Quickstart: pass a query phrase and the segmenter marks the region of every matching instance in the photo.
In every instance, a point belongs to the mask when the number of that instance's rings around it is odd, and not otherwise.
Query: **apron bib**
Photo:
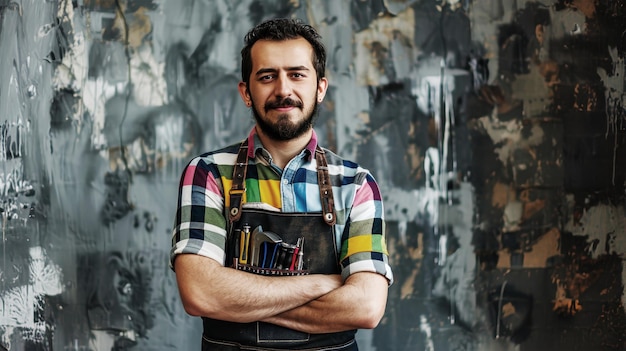
[[[316,158],[318,165],[318,180],[323,212],[299,213],[286,213],[256,209],[242,209],[241,197],[245,191],[244,184],[247,162],[247,142],[243,141],[234,169],[232,189],[230,193],[231,205],[229,210],[230,224],[228,232],[226,254],[226,265],[232,263],[233,267],[253,274],[276,275],[340,274],[336,238],[333,228],[335,217],[332,193],[324,152],[318,147]],[[238,323],[202,318],[204,327],[203,340],[203,350],[329,350],[358,350],[354,337],[356,330],[333,333],[317,334],[310,334],[264,322]]]

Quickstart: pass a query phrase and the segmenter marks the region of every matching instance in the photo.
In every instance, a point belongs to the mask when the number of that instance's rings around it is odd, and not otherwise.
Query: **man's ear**
[[[327,78],[324,77],[319,80],[317,88],[318,92],[317,99],[318,97],[318,103],[321,103],[323,100],[327,91],[328,86],[328,82]]]
[[[238,85],[238,88],[240,96],[242,100],[248,107],[251,106],[252,102],[247,83],[240,81]]]

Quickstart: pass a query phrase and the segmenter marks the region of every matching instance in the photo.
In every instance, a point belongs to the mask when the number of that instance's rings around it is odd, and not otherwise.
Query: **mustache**
[[[264,107],[266,111],[270,109],[286,107],[295,107],[302,108],[304,104],[300,101],[295,100],[291,98],[288,97],[281,100],[267,102]]]

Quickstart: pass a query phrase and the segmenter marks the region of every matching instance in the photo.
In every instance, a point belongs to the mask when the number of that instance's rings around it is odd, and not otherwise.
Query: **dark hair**
[[[279,18],[265,21],[252,28],[246,35],[244,39],[245,45],[241,52],[241,59],[242,81],[248,85],[252,69],[251,47],[259,40],[265,40],[280,41],[294,39],[301,37],[307,40],[313,46],[313,64],[316,71],[318,80],[325,76],[325,69],[326,55],[325,48],[317,31],[311,26],[298,19]]]

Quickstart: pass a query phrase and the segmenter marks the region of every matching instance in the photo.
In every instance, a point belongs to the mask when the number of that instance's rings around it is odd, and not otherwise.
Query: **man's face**
[[[281,41],[260,40],[254,44],[251,51],[252,61],[252,69],[248,88],[242,81],[239,85],[239,91],[244,101],[251,107],[260,132],[273,139],[283,141],[292,139],[302,135],[312,127],[316,113],[318,103],[322,101],[327,87],[327,80],[323,77],[318,84],[316,70],[312,64],[313,51],[312,46],[303,38]]]

